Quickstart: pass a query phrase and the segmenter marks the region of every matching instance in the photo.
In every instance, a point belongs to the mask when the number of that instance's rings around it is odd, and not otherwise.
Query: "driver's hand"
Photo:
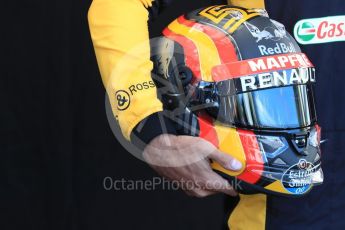
[[[237,193],[227,180],[224,179],[212,170],[210,164],[210,160],[216,161],[226,169],[233,171],[238,171],[242,169],[242,164],[234,158],[221,152],[210,143],[202,138],[187,136],[179,136],[164,134],[155,138],[145,149],[143,154],[144,158],[150,166],[162,176],[170,180],[179,182],[182,189],[189,195],[197,197],[205,197],[217,193],[224,193],[231,196],[236,196]],[[183,185],[190,185],[187,187]]]

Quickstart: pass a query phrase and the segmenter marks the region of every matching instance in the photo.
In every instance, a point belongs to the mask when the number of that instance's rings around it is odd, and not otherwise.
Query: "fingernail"
[[[232,170],[236,170],[237,171],[242,169],[242,163],[239,161],[235,159],[233,159],[230,164],[230,167]]]

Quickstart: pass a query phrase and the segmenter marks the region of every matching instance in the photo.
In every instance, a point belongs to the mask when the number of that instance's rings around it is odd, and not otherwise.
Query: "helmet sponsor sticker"
[[[238,81],[235,81],[237,93],[240,93],[253,90],[269,88],[276,87],[287,86],[297,84],[305,84],[315,82],[315,68],[299,68],[297,69],[293,69],[263,73],[252,76],[245,76],[240,78],[240,82],[241,86],[238,86]]]
[[[296,54],[284,55],[278,55],[261,58],[252,59],[247,61],[248,67],[249,65],[249,74],[251,73],[259,73],[263,71],[270,71],[283,69],[287,69],[301,67],[313,67],[313,66],[305,54],[301,54],[300,53]]]
[[[296,53],[292,54],[288,54],[269,56],[236,62],[218,66],[213,68],[212,75],[214,81],[219,82],[226,80],[232,79],[235,83],[237,93],[240,93],[248,91],[274,87],[288,86],[295,84],[304,84],[316,82],[315,75],[315,68],[306,55],[302,53]]]
[[[271,26],[267,26],[261,29],[253,24],[248,22],[244,22],[245,26],[250,33],[256,40],[255,40],[258,46],[260,52],[262,56],[267,56],[277,54],[282,54],[293,53],[297,52],[295,46],[292,42],[288,42],[289,40],[288,34],[284,25],[274,20],[270,19],[272,23]],[[270,41],[272,42],[265,42]]]
[[[294,47],[293,43],[285,44],[287,43],[276,43],[274,47],[269,47],[265,45],[259,45],[258,47],[262,56],[267,56],[277,54],[294,53],[296,52],[295,45]]]
[[[244,22],[244,24],[248,30],[256,40],[257,44],[258,42],[266,40],[279,41],[287,36],[287,33],[284,25],[274,20],[271,20],[272,24],[273,22],[274,27],[265,27],[265,28],[261,30],[256,26],[248,22]]]
[[[304,19],[297,22],[294,28],[294,35],[297,41],[301,44],[314,44],[327,43],[332,42],[345,41],[345,16],[333,16],[329,17]]]
[[[316,167],[310,162],[307,161],[303,159],[301,159],[298,163],[292,166],[283,174],[282,179],[282,183],[285,189],[291,193],[294,194],[303,194],[309,191],[309,190],[312,186],[313,182],[312,178],[316,171]]]
[[[243,76],[253,75],[261,73],[265,73],[275,71],[287,69],[300,68],[309,68],[314,67],[308,58],[304,53],[295,53],[291,54],[284,54],[280,55],[268,56],[240,61],[214,67],[212,70],[212,76],[214,81],[219,81],[226,80],[234,78],[239,78]]]

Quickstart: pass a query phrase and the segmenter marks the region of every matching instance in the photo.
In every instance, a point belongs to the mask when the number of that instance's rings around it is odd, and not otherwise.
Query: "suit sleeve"
[[[142,120],[149,119],[145,123],[151,125],[140,128],[141,132],[137,131],[137,135],[143,135],[147,133],[145,138],[146,142],[163,132],[161,129],[157,129],[158,116],[163,110],[161,101],[157,98],[156,88],[151,78],[151,72],[153,65],[150,59],[149,34],[147,22],[149,18],[149,13],[148,8],[152,11],[157,12],[156,8],[150,0],[94,0],[89,10],[88,16],[90,31],[102,79],[110,100],[113,113],[119,123],[123,134],[126,139],[130,140],[134,129]],[[173,125],[168,124],[166,133],[174,133]]]

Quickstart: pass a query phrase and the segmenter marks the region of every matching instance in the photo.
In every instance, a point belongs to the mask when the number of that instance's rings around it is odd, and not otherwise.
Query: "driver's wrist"
[[[176,124],[174,124],[176,123],[162,113],[164,112],[159,112],[151,115],[142,121],[136,126],[131,135],[131,141],[134,145],[142,150],[144,150],[147,145],[153,140],[158,137],[162,135],[169,135],[173,136],[177,135]]]

